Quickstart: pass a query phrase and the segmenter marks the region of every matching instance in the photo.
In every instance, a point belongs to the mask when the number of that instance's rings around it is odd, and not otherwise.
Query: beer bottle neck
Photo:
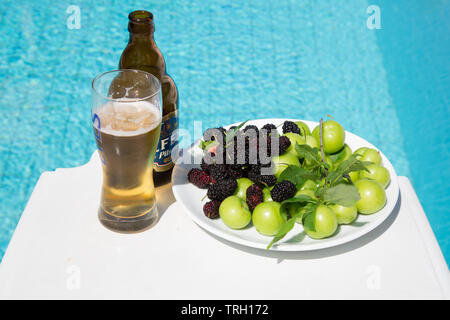
[[[139,11],[134,11],[129,14],[129,20],[128,29],[130,33],[130,42],[134,40],[134,39],[139,40],[145,39],[153,41],[153,34],[155,29],[153,21],[153,16],[151,12],[146,11],[142,10],[137,10]]]

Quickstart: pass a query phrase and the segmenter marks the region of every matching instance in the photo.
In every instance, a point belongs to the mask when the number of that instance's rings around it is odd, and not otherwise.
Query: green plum
[[[330,171],[334,169],[335,166],[330,157],[328,154],[324,154],[324,158],[325,162],[331,167],[329,169]]]
[[[264,188],[263,189],[263,201],[266,202],[273,201],[271,195],[270,191],[271,191],[273,187],[266,187]]]
[[[304,190],[306,189],[315,191],[317,188],[317,183],[315,181],[311,180],[306,180],[302,187],[301,186],[300,190]]]
[[[354,184],[357,188],[361,198],[356,205],[358,212],[362,214],[372,214],[382,209],[385,205],[387,200],[385,191],[383,187],[380,183],[375,180],[365,179],[359,178]]]
[[[311,132],[307,124],[301,121],[296,121],[298,122],[295,122],[300,129],[300,130],[303,136],[304,135],[311,135]]]
[[[293,165],[300,166],[300,164],[299,160],[296,156],[291,153],[285,153],[285,154],[273,157],[272,161],[274,164],[274,175],[278,178],[283,171],[290,165]]]
[[[284,209],[279,202],[270,201],[272,202],[263,202],[257,205],[253,211],[252,220],[253,224],[258,232],[264,235],[268,236],[272,236],[276,234],[280,229],[286,221],[286,214]]]
[[[238,178],[237,181],[238,186],[234,194],[243,200],[246,201],[246,192],[248,188],[249,187],[254,184],[254,182],[247,178]]]
[[[370,171],[368,172],[364,170],[360,171],[359,176],[361,178],[366,178],[378,181],[385,189],[389,184],[390,182],[390,175],[388,170],[384,167],[379,165],[374,164],[370,164],[365,167]]]
[[[285,136],[290,140],[291,144],[286,151],[286,152],[294,154],[296,156],[298,156],[296,151],[295,150],[295,145],[296,143],[300,145],[305,144],[305,138],[298,134],[292,133],[293,132],[289,132],[283,135],[284,136]]]
[[[355,205],[348,207],[340,205],[334,204],[329,206],[330,209],[335,213],[337,218],[338,224],[350,224],[356,219],[357,215],[357,210],[356,205]]]
[[[348,144],[345,144],[343,148],[339,151],[336,153],[328,155],[333,163],[333,166],[337,168],[340,164],[341,163],[346,160],[352,155],[352,151]]]
[[[237,196],[232,195],[226,198],[221,204],[219,208],[219,214],[223,222],[229,227],[233,229],[241,229],[245,227],[250,223],[251,219],[251,212],[249,211],[247,203]]]
[[[349,176],[351,180],[353,183],[359,179],[359,171],[353,171],[349,173]]]
[[[305,208],[304,204],[296,203],[289,203],[285,205],[288,212],[291,216],[299,214],[298,215],[298,217],[296,219],[296,223],[297,223],[301,224],[303,215],[305,212]]]
[[[323,122],[323,147],[325,152],[329,154],[335,153],[342,149],[344,145],[345,139],[345,131],[343,127],[337,121],[333,120],[327,120]],[[320,144],[320,124],[313,130],[312,134],[317,140]]]
[[[320,145],[318,141],[317,141],[315,137],[309,135],[305,137],[305,144],[309,145],[312,148],[316,148],[320,149]]]
[[[302,190],[297,191],[295,195],[293,196],[295,197],[301,195],[307,195],[314,199],[316,199],[314,192],[314,190],[308,189],[302,189],[304,190],[300,189]]]
[[[316,209],[315,213],[307,215],[304,222],[304,229],[307,235],[314,239],[320,239],[328,237],[333,235],[336,231],[338,225],[338,221],[335,213],[328,207],[324,205],[319,205]]]
[[[370,148],[367,147],[362,147],[358,148],[358,149],[354,151],[354,154],[357,154],[363,156],[364,152]]]
[[[358,160],[371,162],[378,165],[382,165],[382,159],[380,153],[376,150],[371,148],[363,147],[358,149],[353,153],[361,155],[362,156],[357,158],[360,159]]]
[[[288,204],[287,203],[288,212],[292,215],[295,213],[301,212],[299,213],[301,214],[297,217],[296,222],[301,224],[302,222],[302,217],[305,212],[305,206],[297,203],[290,203]],[[293,196],[295,197],[299,195],[307,195],[314,199],[316,199],[314,192],[314,190],[308,189],[304,189],[296,192],[297,193]]]

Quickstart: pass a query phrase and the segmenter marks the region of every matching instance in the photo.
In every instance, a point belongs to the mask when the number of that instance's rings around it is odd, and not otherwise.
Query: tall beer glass
[[[103,181],[100,207],[98,213],[99,219],[104,226],[115,231],[129,233],[141,231],[150,227],[157,222],[158,217],[153,180],[153,163],[157,146],[159,140],[162,115],[161,110],[161,88],[159,80],[148,72],[126,69],[107,72],[96,77],[92,83],[92,122],[94,134],[102,164],[103,174]]]

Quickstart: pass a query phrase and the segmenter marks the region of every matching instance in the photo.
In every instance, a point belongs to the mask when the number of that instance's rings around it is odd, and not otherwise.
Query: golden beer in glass
[[[162,114],[161,109],[161,88],[159,80],[148,72],[127,69],[107,72],[95,78],[92,84],[93,93],[92,116],[92,124],[100,158],[102,163],[103,179],[100,207],[98,213],[101,223],[107,228],[115,231],[129,233],[142,231],[149,228],[157,222],[158,217],[153,180],[153,163],[160,134]]]

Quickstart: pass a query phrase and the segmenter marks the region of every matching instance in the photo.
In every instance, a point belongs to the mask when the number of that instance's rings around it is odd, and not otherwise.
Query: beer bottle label
[[[172,161],[171,152],[178,142],[177,137],[172,136],[173,132],[178,128],[178,120],[177,111],[165,115],[162,119],[160,139],[158,145],[154,162],[154,170],[158,172],[163,172],[171,169],[174,165]]]

